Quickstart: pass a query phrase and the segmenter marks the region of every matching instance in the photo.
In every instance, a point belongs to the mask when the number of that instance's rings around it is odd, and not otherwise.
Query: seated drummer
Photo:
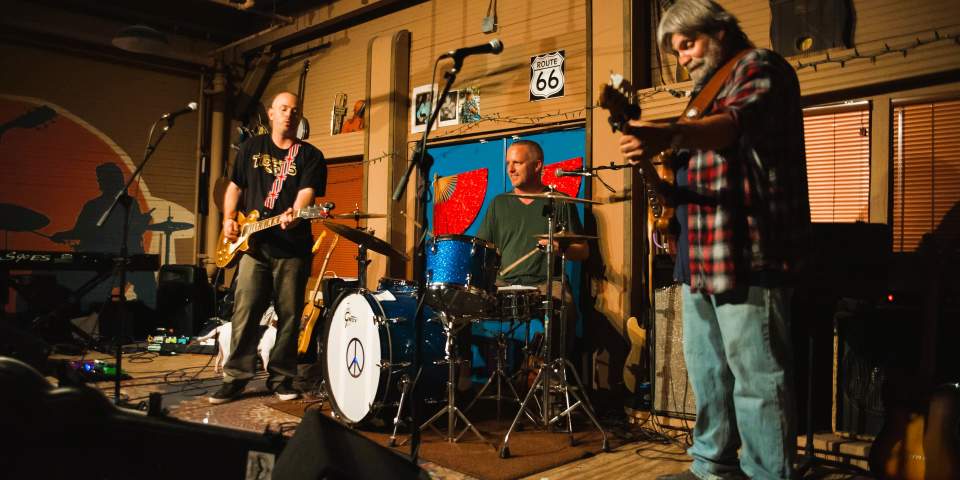
[[[548,226],[543,210],[547,203],[545,199],[531,199],[500,194],[492,200],[476,236],[494,243],[501,253],[501,274],[497,280],[497,286],[518,285],[539,287],[541,293],[546,294],[547,258],[541,251],[532,254],[504,274],[503,271],[546,241],[537,239],[536,235],[546,234]],[[549,191],[541,181],[545,155],[540,145],[530,140],[520,140],[511,144],[506,153],[506,169],[516,193],[536,194]],[[557,229],[564,227],[568,233],[582,233],[582,227],[573,202],[554,202],[559,213]],[[575,336],[576,312],[568,282],[563,295],[567,322],[567,346],[572,345]],[[571,243],[566,252],[567,260],[582,261],[590,255],[587,242]],[[559,300],[561,267],[558,255],[555,262],[553,296]],[[559,246],[555,240],[554,247],[559,254]]]

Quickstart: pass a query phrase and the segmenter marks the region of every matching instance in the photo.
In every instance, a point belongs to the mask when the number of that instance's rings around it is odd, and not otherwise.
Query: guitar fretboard
[[[275,216],[245,225],[244,227],[249,234],[255,233],[260,231],[280,224],[281,215]],[[295,210],[293,214],[295,218],[300,218],[302,210]]]

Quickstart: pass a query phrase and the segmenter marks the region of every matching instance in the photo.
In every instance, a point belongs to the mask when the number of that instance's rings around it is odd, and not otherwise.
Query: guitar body
[[[240,235],[234,243],[227,240],[221,231],[216,252],[215,264],[220,268],[225,268],[232,265],[236,260],[239,254],[248,250],[251,233],[246,233],[244,227],[245,225],[256,222],[259,218],[259,211],[253,210],[247,216],[238,211],[236,220],[240,230]]]
[[[301,329],[299,334],[297,351],[298,355],[305,355],[309,349],[317,321],[323,315],[324,309],[323,305],[318,305],[312,302],[308,302],[304,308],[300,323]]]
[[[894,407],[886,415],[884,425],[871,447],[869,457],[870,470],[880,478],[896,480],[944,480],[960,478],[960,408],[960,388],[955,384],[943,385],[932,394],[927,411],[917,411],[902,407]]]
[[[903,480],[925,480],[926,458],[924,451],[924,429],[926,421],[924,414],[920,412],[914,412],[904,408],[895,408],[886,415],[884,425],[871,446],[869,457],[870,470],[883,478]]]
[[[314,331],[318,320],[323,317],[325,310],[323,297],[320,293],[320,289],[330,257],[338,242],[340,236],[336,236],[330,246],[326,254],[323,262],[314,288],[310,293],[310,297],[306,303],[301,317],[297,351],[299,355],[305,355],[308,351],[314,337]],[[316,243],[318,247],[327,233],[325,229],[324,230]]]

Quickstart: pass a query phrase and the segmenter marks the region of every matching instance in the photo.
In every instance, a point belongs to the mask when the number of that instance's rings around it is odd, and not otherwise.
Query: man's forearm
[[[242,190],[235,184],[232,181],[227,187],[225,194],[224,193],[223,212],[224,220],[231,219],[231,220],[236,218],[237,208]]]

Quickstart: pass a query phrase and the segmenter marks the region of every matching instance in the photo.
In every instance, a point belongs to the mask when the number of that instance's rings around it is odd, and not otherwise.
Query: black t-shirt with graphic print
[[[264,200],[272,188],[276,177],[280,172],[289,150],[277,147],[269,135],[261,135],[249,139],[240,146],[231,174],[231,181],[242,189],[238,210],[247,214],[254,210],[259,210],[261,219],[278,215],[293,206],[299,190],[312,187],[316,196],[323,196],[325,192],[327,169],[324,158],[319,149],[307,143],[302,142],[272,209],[265,207]],[[255,251],[260,250],[274,258],[289,258],[309,255],[312,244],[310,223],[302,220],[294,229],[283,230],[277,226],[255,233],[250,240],[251,248]]]

